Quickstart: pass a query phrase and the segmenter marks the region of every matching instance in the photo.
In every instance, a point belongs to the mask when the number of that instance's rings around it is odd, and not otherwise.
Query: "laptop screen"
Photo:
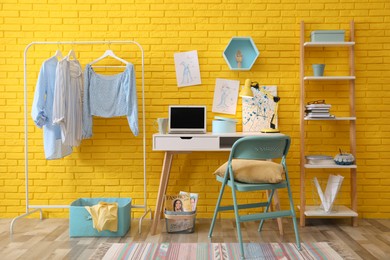
[[[169,106],[169,133],[206,133],[206,106]]]

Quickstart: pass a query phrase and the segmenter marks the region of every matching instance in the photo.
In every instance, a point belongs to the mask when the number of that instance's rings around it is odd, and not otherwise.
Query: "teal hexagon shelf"
[[[260,53],[258,50],[251,37],[232,37],[226,48],[223,53],[223,57],[231,70],[250,70],[255,62]],[[242,59],[241,64],[241,68],[237,60],[241,58]]]

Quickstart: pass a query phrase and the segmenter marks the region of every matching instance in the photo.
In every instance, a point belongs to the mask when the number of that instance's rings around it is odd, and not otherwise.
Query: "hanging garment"
[[[83,113],[83,138],[90,138],[92,135],[92,116],[99,116],[108,118],[118,116],[127,116],[129,126],[134,135],[137,136],[139,132],[138,127],[138,118],[137,95],[136,91],[134,67],[133,65],[129,63],[124,71],[118,74],[112,75],[105,75],[97,74],[89,64],[86,67],[84,74],[84,90]]]
[[[82,102],[83,88],[82,69],[78,60],[70,60],[68,56],[66,58],[58,62],[56,73],[56,77],[53,106],[53,124],[59,125],[61,129],[61,138],[63,144],[73,146],[79,146],[82,139]]]
[[[52,124],[52,115],[56,74],[56,70],[58,61],[56,55],[43,62],[41,67],[36,86],[34,96],[31,115],[34,122],[37,127],[42,128],[43,126],[43,134],[45,158],[49,160],[62,158],[72,153],[72,147],[67,145],[62,144],[61,137],[61,130],[59,126]]]
[[[118,226],[118,203],[114,202],[114,203],[99,202],[98,204],[91,207],[85,205],[85,209],[88,211],[92,218],[93,224],[93,228],[97,229],[100,232],[104,230],[108,230],[113,232],[117,232]]]

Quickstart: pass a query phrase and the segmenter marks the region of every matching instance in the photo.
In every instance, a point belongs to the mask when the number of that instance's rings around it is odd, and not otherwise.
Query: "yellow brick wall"
[[[358,210],[360,218],[390,218],[390,176],[389,172],[390,146],[390,1],[378,0],[373,3],[361,0],[352,1],[336,0],[282,0],[278,1],[222,0],[56,0],[3,0],[0,4],[0,160],[0,217],[12,218],[25,212],[24,174],[23,67],[23,50],[31,41],[137,40],[145,49],[145,91],[147,147],[148,205],[154,209],[163,157],[163,153],[152,151],[153,120],[167,116],[167,106],[171,104],[205,104],[208,108],[208,128],[211,129],[211,120],[216,114],[211,112],[214,87],[216,78],[237,79],[243,84],[248,77],[264,85],[277,85],[280,98],[279,124],[281,131],[291,136],[293,141],[288,160],[295,204],[299,204],[299,51],[300,20],[306,21],[308,31],[316,29],[348,29],[350,20],[355,19],[356,35],[356,98],[357,126],[358,192]],[[142,153],[142,137],[133,137],[124,117],[112,119],[94,118],[93,139],[84,140],[72,155],[62,160],[46,161],[43,154],[42,131],[34,126],[29,116],[28,121],[29,144],[30,204],[68,204],[79,197],[132,197],[135,204],[143,204]],[[200,193],[198,218],[211,217],[219,188],[211,173],[227,158],[227,153],[198,153],[175,155],[168,192],[188,191]],[[310,152],[318,152],[319,144],[326,153],[335,154],[339,147],[348,151],[348,126],[344,123],[333,124],[311,123],[308,127],[312,132],[307,134]],[[251,71],[230,71],[221,54],[232,36],[251,36],[261,53]],[[197,50],[201,69],[202,85],[183,88],[177,88],[173,58],[174,52]],[[308,100],[326,97],[327,102],[335,105],[334,113],[348,113],[348,89],[345,83],[333,83],[328,86],[309,86]],[[37,76],[41,63],[55,52],[57,45],[32,47],[28,52],[28,111],[29,115]],[[326,58],[315,52],[308,56],[308,62],[320,59],[328,64],[327,71],[337,74],[347,70],[347,55],[341,51],[334,54],[325,50]],[[73,45],[59,47],[66,54],[72,46],[83,65],[101,55],[108,46]],[[115,53],[135,64],[139,99],[141,82],[140,55],[134,46],[110,45]],[[349,203],[349,176],[347,173],[340,198],[340,203]],[[67,210],[44,210],[45,217],[68,217]],[[339,172],[331,170],[323,172],[315,171],[308,175],[308,183],[313,175],[325,178],[326,174]],[[309,203],[315,198],[312,187],[307,187]],[[241,119],[241,100],[239,100],[236,117]],[[281,193],[282,204],[286,206],[286,195]],[[136,210],[135,218],[140,216],[141,210]]]

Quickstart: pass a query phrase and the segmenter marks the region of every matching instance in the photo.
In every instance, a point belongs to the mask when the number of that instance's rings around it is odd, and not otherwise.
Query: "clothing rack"
[[[129,44],[133,44],[137,46],[141,52],[142,74],[142,117],[143,121],[142,125],[143,129],[143,162],[144,196],[144,205],[131,205],[132,208],[144,208],[144,213],[139,221],[139,233],[141,233],[142,221],[149,212],[151,213],[151,209],[147,207],[147,198],[146,165],[146,143],[145,102],[144,71],[144,52],[142,47],[137,41],[64,41],[62,42],[32,42],[25,47],[24,54],[24,125],[25,167],[25,191],[26,213],[16,217],[11,221],[10,228],[10,235],[12,236],[13,232],[13,228],[15,221],[38,211],[40,212],[40,218],[42,221],[42,209],[47,209],[70,208],[70,205],[30,205],[29,200],[29,186],[28,179],[29,181],[28,168],[28,122],[27,79],[27,53],[31,46],[38,45],[100,45],[123,44],[121,45]],[[114,67],[112,66],[103,66],[106,67]]]

